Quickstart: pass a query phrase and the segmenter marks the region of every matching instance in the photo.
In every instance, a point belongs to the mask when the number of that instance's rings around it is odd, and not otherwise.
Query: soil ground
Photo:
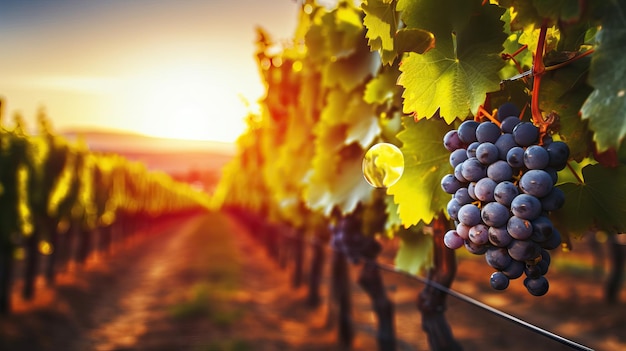
[[[291,265],[281,268],[236,219],[220,213],[209,213],[161,228],[116,248],[112,254],[93,258],[84,266],[60,272],[55,288],[47,288],[41,280],[34,302],[21,301],[16,289],[13,314],[0,318],[0,349],[13,351],[82,350],[325,350],[338,350],[332,304],[328,301],[329,271],[326,265],[321,288],[324,301],[316,309],[306,306],[307,286],[293,288],[291,282]],[[567,254],[558,253],[553,258],[554,269],[548,273],[551,289],[546,296],[538,298],[529,295],[519,281],[514,281],[506,291],[499,292],[489,288],[488,279],[491,272],[482,257],[459,254],[459,267],[453,289],[530,323],[599,351],[626,350],[626,294],[622,293],[620,304],[608,305],[602,301],[602,281],[587,268],[574,269],[554,263]],[[572,349],[517,324],[450,296],[446,315],[455,336],[465,350],[568,350]],[[384,272],[383,277],[389,295],[395,306],[398,350],[428,350],[426,337],[421,328],[421,316],[415,305],[416,296],[423,287],[422,283],[402,275]],[[352,284],[353,320],[356,332],[353,350],[376,350],[376,323],[368,297],[357,285]],[[350,274],[354,281],[360,267],[353,264]],[[394,243],[388,243],[386,251],[394,251]]]

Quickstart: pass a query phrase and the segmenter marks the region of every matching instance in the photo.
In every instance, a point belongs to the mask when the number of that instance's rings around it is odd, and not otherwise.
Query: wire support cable
[[[377,267],[381,270],[402,275],[421,282],[425,284],[433,287],[464,302],[468,303],[512,322],[530,330],[538,334],[542,335],[569,347],[576,350],[585,351],[594,351],[593,349],[558,335],[539,327],[518,318],[472,298],[468,296],[442,285],[436,282],[410,273],[399,269],[393,266],[393,265],[376,262]]]

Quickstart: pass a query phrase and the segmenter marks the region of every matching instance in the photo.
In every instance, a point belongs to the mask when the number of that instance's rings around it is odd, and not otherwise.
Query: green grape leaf
[[[588,128],[587,121],[581,120],[579,111],[592,89],[585,81],[586,73],[588,69],[589,60],[584,58],[554,71],[546,72],[542,78],[539,96],[540,109],[546,113],[556,112],[559,117],[559,128],[558,132],[562,140],[568,144],[570,149],[570,157],[579,161],[589,155],[592,135]]]
[[[404,28],[397,31],[395,38],[395,47],[397,53],[405,53],[412,52],[422,54],[434,47],[435,43],[435,39],[432,33],[421,29],[413,28]]]
[[[396,184],[388,188],[388,194],[394,196],[394,200],[398,205],[398,214],[405,228],[420,222],[430,223],[436,215],[445,209],[450,196],[441,189],[441,179],[447,174],[452,172],[452,168],[449,164],[449,153],[443,146],[443,137],[450,128],[442,121],[437,119],[414,121],[412,117],[408,116],[403,118],[404,129],[397,135],[402,144],[401,150],[404,156],[405,166],[403,174]]]
[[[363,94],[361,90],[356,90],[349,93],[340,89],[338,90],[331,90],[328,95],[327,104],[322,112],[321,121],[321,126],[318,131],[323,132],[324,128],[328,129],[333,126],[339,126],[339,128],[335,128],[336,138],[331,140],[337,144],[326,144],[332,149],[326,149],[326,151],[332,151],[354,142],[358,142],[362,148],[368,147],[379,134],[381,130],[377,117],[374,113],[372,106],[364,103],[362,99]]]
[[[367,29],[366,35],[368,39],[368,45],[372,51],[379,51],[383,64],[391,64],[397,55],[394,39],[398,24],[398,14],[395,8],[396,2],[385,0],[369,0],[363,2],[361,6],[365,15],[363,23]]]
[[[544,18],[549,18],[560,21],[560,22],[571,23],[579,20],[582,14],[581,2],[577,0],[554,0],[550,1],[538,0],[534,0],[533,3],[539,15]]]
[[[346,91],[349,91],[364,83],[368,77],[374,76],[377,72],[380,66],[380,60],[377,54],[370,52],[364,40],[358,42],[354,54],[346,57],[339,58],[324,66],[323,71],[323,86],[330,88],[339,86]]]
[[[581,110],[583,119],[589,120],[589,127],[594,133],[594,140],[600,153],[610,148],[618,148],[626,133],[626,118],[624,118],[626,109],[626,58],[623,53],[626,40],[626,22],[623,16],[626,10],[625,5],[621,2],[622,7],[608,11],[601,30],[596,36],[598,43],[597,48],[592,57],[589,76],[589,82],[595,89],[584,104]]]
[[[400,229],[403,225],[401,220],[398,214],[398,206],[393,200],[393,196],[386,196],[385,199],[387,219],[385,223],[385,230],[388,237],[393,237],[395,232]]]
[[[370,104],[377,104],[381,105],[393,98],[395,94],[400,92],[400,86],[397,85],[397,80],[400,72],[397,70],[385,70],[372,79],[367,82],[363,98],[364,101]]]
[[[541,0],[498,0],[500,6],[506,7],[510,8],[512,13],[511,26],[511,30],[522,30],[530,26],[540,27],[545,18],[551,20],[551,24],[559,22],[562,23],[572,23],[578,21],[583,14],[580,2],[576,0],[553,0],[549,1]]]
[[[432,266],[433,241],[433,237],[412,229],[410,233],[404,233],[400,234],[402,238],[395,259],[395,266],[401,270],[413,274],[417,274],[424,271]]]
[[[435,35],[436,47],[423,54],[410,53],[404,59],[400,67],[401,73],[398,83],[405,88],[403,95],[404,101],[403,112],[414,113],[417,118],[431,118],[438,110],[449,125],[457,118],[464,119],[471,113],[476,114],[479,106],[484,102],[487,92],[498,90],[500,81],[499,72],[505,65],[500,56],[506,36],[503,29],[503,23],[500,18],[504,10],[494,5],[476,6],[457,6],[457,2],[451,5],[448,1],[432,2],[411,2],[407,0],[403,19],[410,25],[430,31]]]
[[[595,227],[609,231],[623,232],[626,228],[626,204],[623,200],[626,196],[626,165],[621,165],[616,168],[607,168],[597,164],[585,166],[582,170],[584,184],[566,183],[558,186],[564,193],[566,198],[565,205],[554,215],[558,219],[559,229],[563,228],[568,232],[581,234],[590,228]]]
[[[338,154],[322,148],[321,152],[317,152],[313,162],[313,173],[308,180],[305,192],[307,206],[313,210],[322,212],[325,216],[329,216],[335,207],[343,214],[348,214],[355,210],[359,203],[367,203],[372,199],[373,189],[365,180],[362,173],[362,162],[365,152],[356,143],[343,148]],[[334,164],[327,163],[327,161],[334,162]]]

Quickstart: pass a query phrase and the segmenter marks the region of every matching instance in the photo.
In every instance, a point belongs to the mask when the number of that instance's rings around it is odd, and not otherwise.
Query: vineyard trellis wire
[[[392,264],[374,261],[375,267],[379,270],[398,275],[434,288],[465,303],[471,305],[533,332],[568,347],[573,350],[584,351],[594,351],[594,349],[570,339],[566,338],[546,329],[533,324],[455,290],[420,275],[411,273]],[[296,276],[302,274],[303,265],[297,266],[296,261],[301,262],[303,252],[296,247],[299,240],[310,248],[316,249],[320,248],[326,252],[325,257],[330,257],[329,252],[336,252],[341,251],[314,238],[303,238],[288,230],[281,230],[275,227],[260,230],[260,224],[256,222],[252,225],[248,224],[248,234],[259,240],[266,240],[262,243],[267,247],[270,258],[279,261],[281,269],[287,269],[286,256],[290,256],[294,262],[292,274]],[[268,239],[272,235],[264,236],[259,236],[259,231],[271,230],[273,234],[288,240],[279,241]],[[231,210],[231,215],[244,224],[248,218],[241,217],[240,213]],[[366,261],[371,259],[364,257],[346,259],[350,261]],[[309,274],[318,276],[321,272],[315,272],[311,270]],[[278,253],[284,250],[287,252]],[[294,284],[295,288],[299,284]]]

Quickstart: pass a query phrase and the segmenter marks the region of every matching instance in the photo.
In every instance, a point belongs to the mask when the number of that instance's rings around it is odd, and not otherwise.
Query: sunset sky
[[[255,26],[263,26],[277,41],[291,38],[297,22],[298,2],[291,0],[258,1],[254,0],[112,0],[102,1],[90,0],[25,1],[11,0],[3,3],[0,12],[0,94],[7,102],[4,125],[12,126],[13,115],[17,110],[23,115],[29,127],[33,128],[37,109],[43,105],[56,131],[77,127],[93,127],[137,132],[148,135],[181,138],[232,141],[243,131],[246,109],[241,96],[254,103],[263,93],[254,58]]]

